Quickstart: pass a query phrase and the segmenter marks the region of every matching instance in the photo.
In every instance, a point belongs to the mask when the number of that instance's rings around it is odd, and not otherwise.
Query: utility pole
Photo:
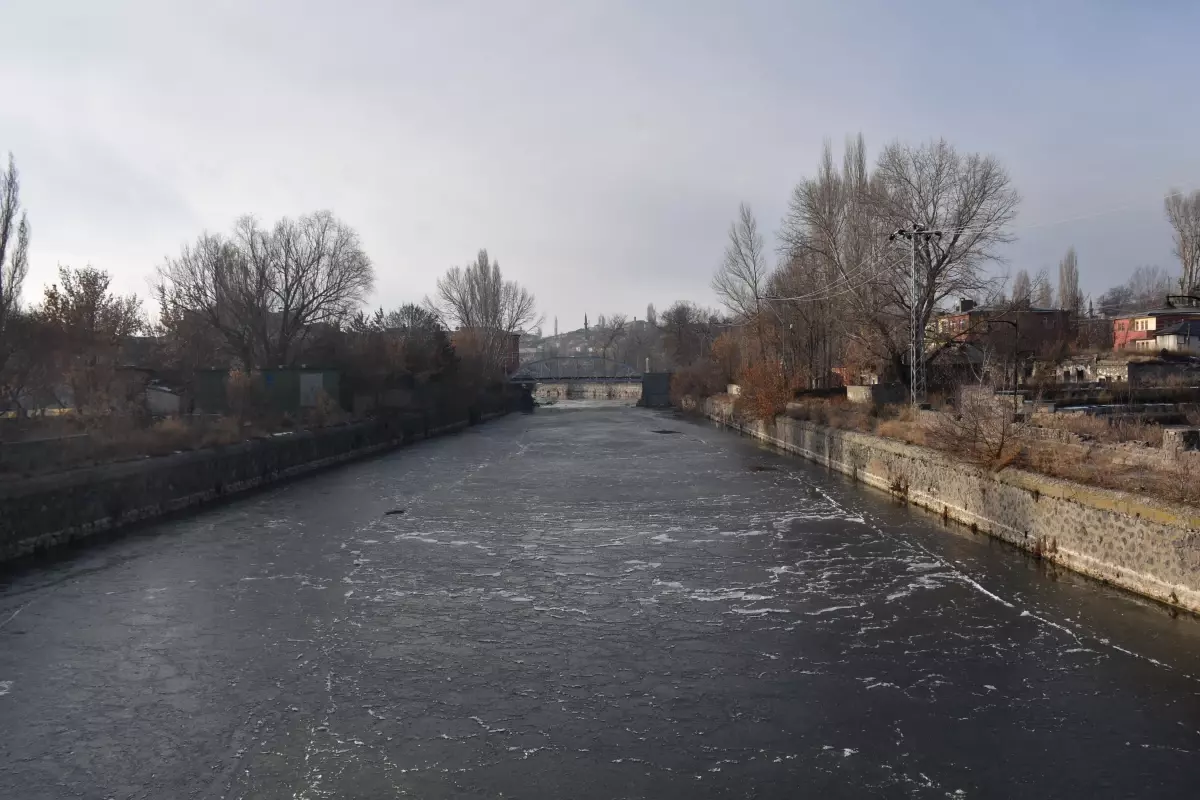
[[[911,271],[910,302],[910,397],[913,405],[918,405],[924,401],[926,392],[926,379],[924,357],[924,327],[920,308],[922,304],[922,289],[916,261],[917,243],[919,239],[926,243],[931,239],[941,239],[943,232],[928,230],[924,225],[914,224],[911,229],[901,228],[888,236],[889,241],[895,241],[900,238],[909,240],[911,251],[910,267]]]

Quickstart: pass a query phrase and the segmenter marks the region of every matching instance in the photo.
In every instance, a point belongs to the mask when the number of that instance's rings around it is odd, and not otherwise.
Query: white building
[[[1200,354],[1200,320],[1187,320],[1167,327],[1156,332],[1155,337],[1155,350],[1165,350],[1174,352]]]

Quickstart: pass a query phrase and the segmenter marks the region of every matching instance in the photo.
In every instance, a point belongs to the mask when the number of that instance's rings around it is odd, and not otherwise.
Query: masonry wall
[[[729,400],[715,398],[704,401],[704,411],[711,419],[891,493],[930,510],[1038,554],[1056,564],[1191,611],[1200,612],[1200,511],[1120,492],[1097,489],[1011,468],[995,473],[967,465],[931,450],[863,433],[837,430],[781,416],[768,423],[735,420]]]
[[[0,561],[219,499],[337,464],[388,450],[422,438],[461,430],[469,424],[466,420],[429,429],[421,418],[401,418],[271,436],[227,446],[95,467],[0,484]],[[489,419],[499,414],[484,414],[478,419]]]
[[[536,399],[543,400],[586,399],[639,400],[642,396],[642,381],[565,381],[557,382],[538,383],[533,392]]]

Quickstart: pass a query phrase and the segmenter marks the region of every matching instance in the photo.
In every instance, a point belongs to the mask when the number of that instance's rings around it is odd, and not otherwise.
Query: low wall
[[[641,405],[650,408],[669,408],[671,404],[670,397],[670,387],[672,372],[645,372],[642,377],[641,390]]]
[[[782,416],[769,423],[740,421],[733,416],[731,403],[725,398],[712,398],[704,402],[704,411],[711,419],[840,472],[913,503],[1032,552],[1056,564],[1170,604],[1200,613],[1200,511],[1121,492],[1098,489],[1010,468],[995,473],[965,464],[935,451],[863,433],[832,429]]]
[[[906,402],[908,397],[907,387],[902,384],[888,383],[884,384],[862,385],[852,385],[844,387],[848,402],[864,404],[881,404]]]
[[[538,383],[533,392],[536,399],[543,400],[586,399],[640,400],[642,396],[642,381],[564,381],[554,382]]]
[[[470,424],[466,420],[427,429],[423,419],[399,418],[276,435],[226,446],[81,469],[0,484],[0,561],[219,499],[347,461],[379,453],[419,439],[464,429]],[[500,412],[473,416],[480,421],[500,416]]]

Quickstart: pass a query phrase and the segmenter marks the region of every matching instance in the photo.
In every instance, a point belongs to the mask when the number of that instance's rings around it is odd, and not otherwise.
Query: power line
[[[1018,232],[1050,227],[1108,215],[1141,207],[1145,201],[1138,201],[1098,211],[1060,219],[1048,222],[1042,222],[1014,227],[1013,232]],[[989,226],[975,225],[968,225],[957,227],[942,227],[943,232],[948,235],[966,232],[986,230]],[[1190,194],[1193,189],[1189,188],[1168,193],[1155,198],[1163,202],[1170,198]]]
[[[851,286],[849,271],[844,278],[838,278],[822,289],[809,294],[785,297],[772,296],[761,298],[765,300],[784,301],[816,301],[829,299],[847,294],[867,285],[877,276],[903,263],[909,256],[905,256],[895,261],[883,266],[868,276],[862,282]],[[865,268],[858,270],[859,274],[866,271],[865,267],[879,260],[882,252],[869,262],[863,262],[859,265]],[[829,291],[835,288],[839,291]]]
[[[820,290],[804,295],[789,297],[772,297],[764,299],[783,300],[816,300],[834,297],[848,293],[844,291],[832,293],[828,290],[849,286],[852,271],[864,272],[870,264],[875,263],[883,253],[879,252],[868,261],[864,261]],[[1137,202],[1102,210],[1046,222],[1042,222],[1016,227],[1010,230],[1014,233],[1050,227],[1103,216],[1139,207],[1142,202]],[[945,235],[987,230],[990,226],[961,226],[956,228],[941,228]],[[1160,199],[1165,200],[1172,197],[1189,194],[1192,189],[1184,189],[1164,194]],[[865,281],[857,287],[848,287],[848,292],[866,285]],[[878,270],[876,275],[884,270]]]
[[[812,298],[820,299],[825,296],[837,296],[833,294],[826,294],[832,289],[839,288],[839,284],[849,285],[853,274],[860,274],[873,264],[878,262],[882,256],[886,254],[887,250],[880,250],[868,259],[861,261],[854,267],[844,272],[842,276],[836,278],[823,288],[809,294],[783,297],[779,296],[769,296],[761,299],[778,300],[802,300]],[[873,274],[877,275],[885,271],[881,269]]]

